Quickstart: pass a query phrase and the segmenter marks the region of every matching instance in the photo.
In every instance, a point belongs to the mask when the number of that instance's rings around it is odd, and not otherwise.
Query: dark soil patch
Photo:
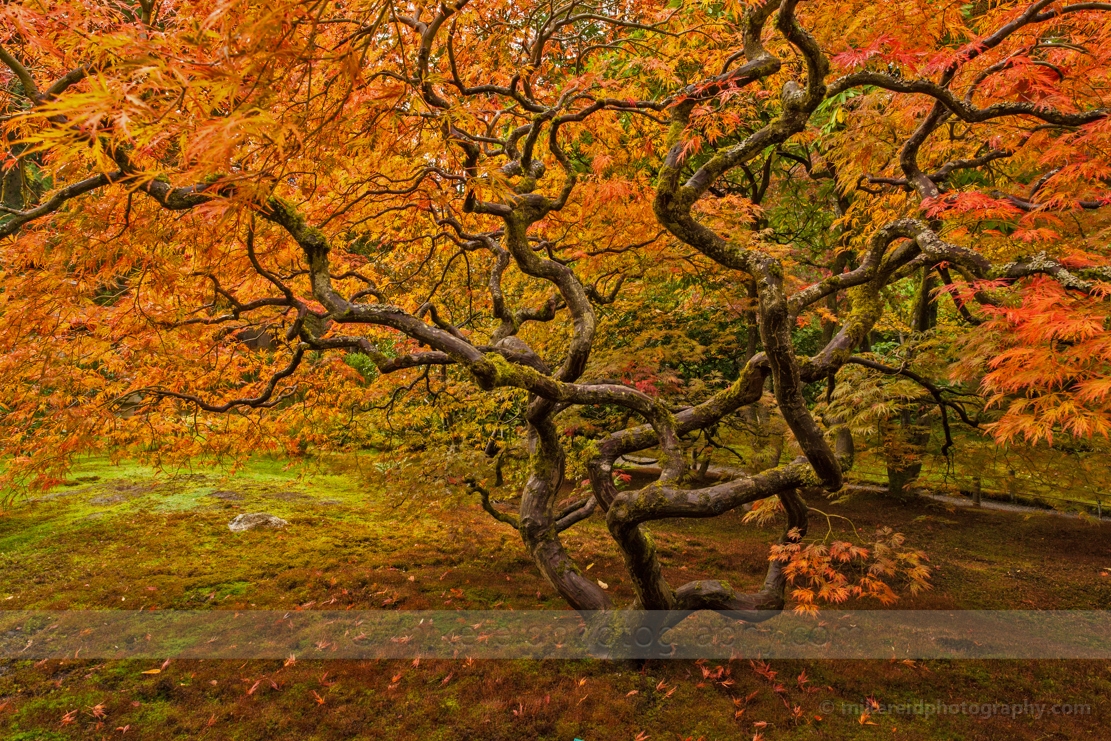
[[[269,492],[264,494],[265,498],[275,499],[281,501],[297,501],[307,499],[307,495],[303,493],[294,491],[280,491],[278,492]]]
[[[220,491],[215,491],[207,495],[207,496],[224,501],[235,502],[242,501],[245,497],[238,492],[225,490],[218,490]]]
[[[90,504],[99,505],[122,503],[132,498],[124,494],[109,494],[95,497],[90,500]]]

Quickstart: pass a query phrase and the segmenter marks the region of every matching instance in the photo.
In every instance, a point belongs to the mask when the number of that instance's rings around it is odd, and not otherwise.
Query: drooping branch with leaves
[[[7,480],[49,484],[74,455],[102,448],[178,454],[343,448],[351,425],[392,415],[418,385],[476,422],[483,397],[515,408],[522,441],[485,442],[498,474],[514,446],[524,479],[516,514],[502,511],[482,474],[467,477],[488,513],[517,531],[536,565],[569,606],[583,612],[616,608],[601,585],[583,574],[560,535],[596,513],[603,517],[636,593],[634,608],[682,616],[705,609],[755,621],[783,609],[792,594],[803,606],[860,595],[892,600],[889,576],[923,587],[928,571],[897,535],[885,533],[855,583],[837,569],[871,556],[858,544],[807,542],[808,498],[841,491],[855,451],[838,379],[851,370],[914,382],[950,437],[950,422],[1031,438],[1111,430],[1107,287],[1109,4],[1041,1],[930,9],[911,3],[774,1],[691,8],[663,3],[347,2],[179,3],[10,3],[0,10],[0,84],[4,91],[5,190],[0,219],[2,421]],[[671,586],[647,528],[663,519],[715,517],[750,504],[760,518],[781,509],[787,524],[761,588],[747,594],[716,580]],[[791,438],[761,470],[691,465],[693,448],[728,449],[720,430],[771,408]],[[686,359],[648,350],[698,334],[703,372],[675,371]],[[646,451],[659,463],[654,481],[629,487],[620,465]],[[903,360],[894,366],[871,349],[878,334],[906,326]],[[916,368],[916,353],[931,341],[966,357]],[[661,300],[696,326],[665,332]],[[596,420],[588,437],[575,432],[585,418]]]

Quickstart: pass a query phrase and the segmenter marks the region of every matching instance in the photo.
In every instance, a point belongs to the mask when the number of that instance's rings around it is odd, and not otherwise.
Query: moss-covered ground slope
[[[1107,739],[1111,719],[1111,662],[1049,661],[772,661],[769,666],[744,662],[655,661],[639,667],[593,661],[322,661],[300,656],[297,661],[172,661],[154,675],[161,662],[31,661],[0,659],[0,739],[98,738],[319,739],[689,739]],[[300,471],[258,460],[233,475],[203,469],[168,478],[139,467],[92,461],[75,471],[67,487],[5,504],[0,519],[0,609],[294,609],[563,609],[563,605],[526,558],[515,532],[489,517],[446,476],[437,486],[415,488],[392,484],[371,466],[351,462]],[[847,517],[862,532],[886,523],[907,534],[911,544],[928,551],[937,570],[932,591],[898,603],[901,609],[1103,609],[1111,605],[1111,528],[1108,524],[1053,516],[947,509],[928,501],[904,505],[862,494],[823,510]],[[707,521],[662,523],[653,528],[674,582],[715,577],[754,586],[761,582],[768,548],[778,529],[742,524],[739,513]],[[998,717],[857,714],[840,711],[841,703],[862,704],[867,697],[884,704],[944,701],[956,703],[1071,703],[1091,706],[1089,714]],[[583,566],[606,581],[618,602],[632,595],[602,522],[596,517],[568,532],[564,540]],[[265,511],[290,521],[285,530],[231,533],[226,525],[237,513]]]

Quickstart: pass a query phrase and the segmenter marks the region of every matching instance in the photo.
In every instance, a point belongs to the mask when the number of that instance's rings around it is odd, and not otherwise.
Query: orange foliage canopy
[[[176,451],[302,448],[336,439],[328,420],[381,396],[336,354],[317,357],[271,384],[297,351],[297,325],[326,314],[309,284],[302,249],[283,226],[260,218],[276,199],[328,239],[335,284],[348,294],[380,299],[412,313],[436,299],[468,335],[487,336],[500,325],[481,275],[496,257],[470,237],[498,229],[496,216],[467,213],[467,198],[496,202],[520,187],[504,165],[525,150],[549,170],[536,187],[567,202],[533,225],[530,238],[603,293],[625,278],[616,311],[636,312],[638,296],[660,281],[700,269],[651,211],[671,110],[686,96],[696,103],[680,136],[686,158],[727,149],[777,113],[782,82],[799,74],[802,60],[782,36],[764,30],[770,52],[787,55],[781,70],[751,85],[735,74],[744,55],[743,16],[753,4],[467,2],[440,6],[383,2],[43,2],[6,3],[0,12],[5,140],[0,351],[3,452],[47,477],[70,454],[173,437]],[[705,219],[741,245],[756,240],[771,208],[785,209],[808,191],[778,187],[778,179],[833,179],[836,238],[825,256],[775,244],[795,291],[829,274],[837,252],[858,249],[887,220],[907,216],[929,219],[946,240],[974,248],[998,265],[1041,254],[1064,265],[1106,267],[1108,177],[1106,95],[1111,17],[1104,3],[1023,2],[955,3],[824,1],[799,4],[798,19],[829,59],[828,92],[804,129],[729,177],[754,177],[753,188],[723,186],[697,203]],[[980,363],[963,377],[987,371],[985,390],[1008,410],[997,430],[1005,436],[1108,431],[1107,314],[1099,270],[1082,283],[1096,299],[1042,280],[1021,295],[991,293],[990,332],[977,332]],[[119,416],[121,399],[149,404],[169,393],[201,396],[213,405],[263,396],[272,385],[272,413],[215,419],[180,404],[159,404],[160,413]],[[504,279],[514,308],[544,312],[551,288],[510,271]],[[379,326],[366,326],[357,334],[395,355],[418,349],[419,340]],[[273,350],[251,351],[230,328],[263,327],[276,335]],[[559,354],[566,330],[542,325],[531,332],[541,355]],[[743,316],[745,297],[735,281],[713,287],[734,318]],[[920,141],[910,175],[900,158],[925,118],[945,118]],[[949,291],[974,303],[978,277],[963,271]],[[536,118],[559,119],[558,135],[521,128]]]

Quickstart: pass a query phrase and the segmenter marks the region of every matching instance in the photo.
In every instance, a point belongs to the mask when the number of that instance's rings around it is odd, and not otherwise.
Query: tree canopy
[[[865,595],[891,600],[891,579],[925,585],[923,558],[888,531],[869,544],[807,542],[807,495],[840,491],[854,459],[853,428],[864,417],[935,421],[951,446],[951,425],[969,425],[1007,442],[1107,435],[1111,428],[1109,268],[1111,3],[1054,1],[782,0],[692,3],[637,1],[399,3],[379,0],[27,1],[0,6],[3,172],[0,218],[0,445],[8,484],[50,485],[75,454],[106,450],[180,459],[197,454],[289,453],[416,444],[406,429],[448,457],[485,450],[521,478],[517,512],[499,510],[481,473],[468,481],[490,512],[518,530],[531,558],[572,608],[610,609],[607,592],[576,565],[558,535],[594,513],[603,515],[645,610],[781,610],[790,581],[801,604]],[[761,591],[745,594],[720,581],[669,585],[646,525],[664,518],[716,516],[756,502],[753,517],[781,508],[788,522]],[[714,474],[705,451],[729,449],[729,435],[778,423],[790,434],[785,450]],[[619,463],[653,450],[659,477],[631,487]],[[837,565],[867,561],[849,577]]]

